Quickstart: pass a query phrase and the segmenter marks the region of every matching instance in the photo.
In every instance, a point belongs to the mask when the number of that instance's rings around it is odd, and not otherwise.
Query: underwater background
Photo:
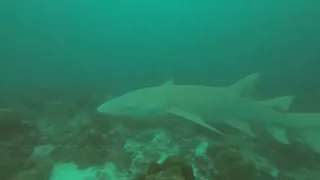
[[[138,88],[162,84],[172,77],[177,84],[196,84],[210,86],[227,86],[252,73],[262,73],[258,94],[265,98],[290,94],[296,97],[291,111],[312,112],[320,112],[320,2],[315,0],[304,1],[300,0],[196,0],[183,1],[179,0],[62,0],[48,1],[40,0],[0,0],[0,107],[4,109],[0,113],[0,118],[21,119],[20,109],[29,112],[23,118],[37,119],[37,127],[48,126],[48,121],[59,119],[54,126],[60,127],[68,119],[74,123],[87,119],[102,119],[92,112],[104,97],[100,94],[116,96]],[[72,135],[56,140],[51,130],[39,130],[42,136],[31,140],[34,146],[39,145],[38,140],[43,139],[40,144],[50,148],[71,142],[74,152],[86,153],[81,151],[83,144],[90,142],[92,147],[87,153],[95,153],[97,148],[104,145],[104,140],[96,139],[96,135],[103,132],[101,124],[75,128],[73,124]],[[62,156],[71,149],[60,149],[49,156],[55,160],[65,160]],[[120,135],[122,140],[111,140],[119,142],[125,141],[125,137],[132,137],[141,130],[134,129],[131,134],[126,131],[126,135]],[[173,138],[172,130],[158,132],[165,139]],[[22,180],[47,180],[42,176],[32,177],[23,175]],[[22,132],[19,128],[16,133],[25,136],[24,132],[33,132],[37,130],[27,129]],[[154,146],[162,143],[152,141],[148,146]],[[90,132],[93,127],[97,129],[92,138]],[[97,180],[102,180],[105,175],[97,175]],[[0,166],[0,170],[8,168],[8,164]],[[89,114],[84,113],[83,108],[88,108]],[[94,161],[90,164],[99,164],[100,160]],[[27,169],[35,166],[27,163]],[[19,109],[19,115],[16,114],[15,108]],[[81,142],[73,139],[81,138]],[[49,167],[53,166],[50,159]],[[8,128],[2,125],[3,130]],[[148,154],[149,150],[143,150]],[[3,153],[1,157],[6,157]]]
[[[293,94],[306,105],[315,99],[319,90],[319,74],[320,20],[320,3],[316,1],[287,0],[283,1],[248,0],[186,1],[175,0],[147,1],[114,0],[110,1],[97,0],[93,1],[82,1],[68,0],[47,1],[33,0],[28,2],[3,0],[0,4],[0,21],[1,25],[0,34],[0,46],[1,66],[0,75],[1,89],[10,91],[23,88],[46,87],[83,88],[106,87],[113,92],[124,92],[137,88],[161,83],[170,78],[174,78],[177,83],[183,83],[213,85],[223,85],[228,84],[249,73],[258,72],[263,74],[262,86],[263,91],[268,94]]]

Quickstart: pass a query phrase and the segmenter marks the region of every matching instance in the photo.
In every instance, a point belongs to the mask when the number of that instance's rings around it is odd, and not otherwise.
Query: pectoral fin
[[[290,144],[289,140],[287,138],[285,129],[275,126],[266,126],[265,128],[268,133],[275,139],[280,142],[284,144]]]
[[[257,137],[256,136],[252,131],[249,124],[247,122],[240,120],[234,119],[231,119],[224,121],[229,125],[249,135],[253,137]]]
[[[173,108],[169,110],[168,113],[172,114],[185,118],[185,119],[193,121],[193,122],[198,124],[209,129],[218,133],[222,135],[226,135],[215,128],[203,121],[201,117],[197,115],[181,109],[177,108]]]

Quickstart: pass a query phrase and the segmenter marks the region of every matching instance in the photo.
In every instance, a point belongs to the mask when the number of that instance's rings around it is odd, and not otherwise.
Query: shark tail
[[[320,133],[320,113],[290,113],[286,114],[286,115],[288,119],[286,120],[291,122],[291,126],[294,128],[312,129],[318,129]]]
[[[293,100],[294,100],[294,96],[284,96],[259,102],[268,106],[273,109],[277,111],[281,112],[285,114],[285,119],[284,117],[283,122],[278,123],[285,123],[283,125],[290,128],[294,131],[298,138],[298,140],[304,143],[310,147],[314,152],[320,153],[320,113],[289,113],[288,111]],[[264,127],[265,129],[274,139],[283,144],[290,144],[288,138],[286,129],[280,126],[276,126],[270,125]]]
[[[260,74],[258,73],[253,73],[240,80],[236,83],[228,87],[230,89],[234,91],[241,96],[249,98],[253,98],[255,94],[255,88],[258,81],[260,77]]]
[[[287,113],[285,118],[284,119],[283,123],[285,123],[284,126],[289,127],[291,131],[295,132],[294,133],[294,137],[293,140],[297,140],[307,145],[314,151],[320,154],[320,113]],[[281,143],[286,144],[290,144],[290,142],[287,138],[287,133],[285,128],[282,128],[282,126],[266,126],[265,128],[270,135],[276,140]],[[282,121],[280,124],[281,125]]]
[[[276,111],[282,112],[283,113],[287,113],[291,105],[294,98],[293,96],[287,96],[277,97],[275,98],[262,101],[258,102],[263,105]],[[289,144],[289,141],[286,136],[286,130],[282,128],[277,126],[271,125],[266,125],[268,126],[264,126],[264,128],[268,134],[272,136],[273,138],[281,143],[285,144]],[[256,136],[252,130],[250,124],[244,121],[234,120],[235,119],[226,121],[227,124],[253,137],[257,137]]]

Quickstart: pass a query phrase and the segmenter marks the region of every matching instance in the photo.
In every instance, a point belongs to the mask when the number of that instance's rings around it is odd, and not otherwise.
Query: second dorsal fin
[[[270,107],[275,110],[282,112],[288,112],[289,109],[291,105],[293,100],[294,100],[294,96],[281,96],[283,97],[279,97],[262,101],[259,102],[261,103],[269,107]]]

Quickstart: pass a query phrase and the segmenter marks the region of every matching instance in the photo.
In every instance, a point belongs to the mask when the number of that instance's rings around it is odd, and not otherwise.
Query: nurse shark
[[[247,76],[231,86],[223,87],[212,87],[196,85],[176,85],[170,80],[159,86],[148,87],[132,91],[106,102],[98,107],[97,111],[101,113],[117,116],[124,116],[134,118],[152,117],[169,114],[176,115],[191,121],[220,134],[225,136],[225,133],[218,130],[212,124],[222,123],[227,124],[255,138],[256,134],[251,129],[251,124],[254,123],[260,125],[276,140],[282,143],[287,144],[291,143],[285,132],[290,129],[305,143],[309,145],[314,151],[320,153],[320,113],[292,113],[288,111],[294,97],[290,96],[277,97],[272,99],[262,100],[257,100],[253,98],[256,84],[260,76],[257,72]]]

